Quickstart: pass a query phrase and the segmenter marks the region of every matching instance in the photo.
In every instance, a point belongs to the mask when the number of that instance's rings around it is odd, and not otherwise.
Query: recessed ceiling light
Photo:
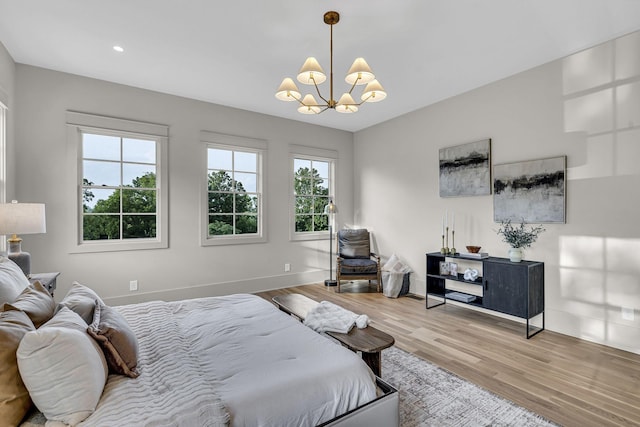
[[[113,49],[117,52],[121,53],[125,51],[124,50],[121,46],[116,45],[112,47],[114,48]]]

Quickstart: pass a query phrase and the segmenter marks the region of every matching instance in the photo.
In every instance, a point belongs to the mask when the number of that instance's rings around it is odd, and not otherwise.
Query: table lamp
[[[21,251],[21,244],[22,240],[17,234],[37,234],[46,232],[45,205],[40,203],[19,203],[15,200],[10,203],[0,204],[0,235],[8,235],[12,236],[6,241],[9,243],[8,258],[15,262],[22,270],[27,277],[31,272],[31,257],[29,253]]]

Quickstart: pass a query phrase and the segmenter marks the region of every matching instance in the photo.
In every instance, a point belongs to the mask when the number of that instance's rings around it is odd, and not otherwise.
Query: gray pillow
[[[138,361],[138,341],[123,315],[114,309],[99,302],[97,302],[94,314],[94,319],[87,329],[87,331],[101,346],[105,355],[109,368],[110,372],[135,378],[139,375],[136,369]]]
[[[24,273],[17,264],[5,257],[0,257],[0,306],[5,303],[14,301],[18,296],[30,283]]]
[[[66,307],[75,312],[85,321],[87,325],[93,322],[94,312],[96,301],[104,304],[102,300],[97,293],[88,287],[77,282],[73,282],[72,286],[56,309],[56,313],[64,307]]]
[[[6,311],[12,309],[23,311],[28,315],[36,329],[53,317],[56,306],[53,298],[45,287],[38,281],[37,281],[23,290],[21,294],[16,298],[14,302],[4,304],[3,310]]]

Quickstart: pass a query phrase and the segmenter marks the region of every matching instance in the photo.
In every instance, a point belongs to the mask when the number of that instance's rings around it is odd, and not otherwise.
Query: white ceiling
[[[619,36],[640,29],[640,0],[234,0],[0,0],[0,39],[16,62],[95,78],[339,129],[356,131]],[[363,105],[357,114],[345,115],[329,110],[319,115],[307,116],[297,113],[295,104],[278,101],[273,94],[285,76],[294,77],[307,56],[315,56],[328,74],[329,70],[329,27],[323,21],[323,13],[334,9],[341,14],[341,20],[334,28],[334,66],[336,99],[348,88],[343,75],[358,55],[365,58],[388,93],[388,98],[382,102]],[[118,54],[111,47],[116,44],[123,46],[126,52]],[[324,82],[323,96],[328,97],[328,82]]]

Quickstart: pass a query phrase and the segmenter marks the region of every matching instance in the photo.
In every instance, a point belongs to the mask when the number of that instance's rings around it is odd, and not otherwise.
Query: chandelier
[[[323,101],[319,104],[312,94],[306,94],[303,98],[293,79],[288,77],[283,80],[275,95],[277,99],[284,101],[297,101],[300,105],[297,110],[303,114],[319,114],[330,108],[342,113],[354,113],[358,111],[358,107],[366,102],[375,102],[382,101],[387,95],[383,88],[364,59],[358,57],[352,64],[344,80],[351,86],[350,91],[343,93],[337,103],[334,98],[333,69],[333,26],[339,22],[339,13],[334,11],[324,13],[324,22],[330,26],[330,69],[329,80],[330,86],[328,99],[322,95],[318,86],[324,82],[327,77],[316,58],[310,57],[306,59],[297,76],[298,83],[315,86],[318,97]],[[356,102],[352,97],[352,93],[356,86],[367,84],[360,97],[360,102]]]

